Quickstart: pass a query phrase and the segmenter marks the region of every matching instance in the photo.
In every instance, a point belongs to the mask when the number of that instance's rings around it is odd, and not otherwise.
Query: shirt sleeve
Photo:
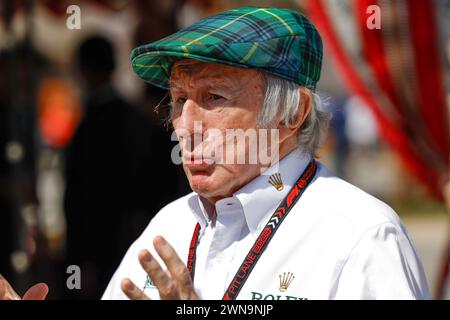
[[[351,251],[338,279],[336,285],[334,299],[382,299],[389,300],[402,299],[406,300],[413,299],[429,299],[428,285],[423,269],[412,243],[403,228],[390,222],[386,222],[366,230]]]

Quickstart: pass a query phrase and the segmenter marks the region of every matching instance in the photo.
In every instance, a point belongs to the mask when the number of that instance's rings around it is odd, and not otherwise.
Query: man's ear
[[[311,111],[313,102],[312,92],[308,89],[301,86],[298,90],[300,91],[300,101],[295,120],[293,122],[286,125],[279,125],[279,135],[280,143],[287,139],[295,135],[302,125]]]

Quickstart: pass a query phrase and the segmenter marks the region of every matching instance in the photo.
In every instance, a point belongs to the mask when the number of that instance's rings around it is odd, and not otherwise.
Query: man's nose
[[[191,99],[187,99],[183,106],[182,110],[175,127],[180,142],[182,150],[186,151],[193,152],[196,148],[202,141],[204,128],[202,118],[202,111],[200,107],[195,100]]]
[[[178,129],[186,130],[192,135],[197,132],[198,135],[198,124],[202,121],[201,116],[201,112],[200,107],[195,100],[191,99],[187,99],[183,106],[182,111],[179,118],[178,125]]]

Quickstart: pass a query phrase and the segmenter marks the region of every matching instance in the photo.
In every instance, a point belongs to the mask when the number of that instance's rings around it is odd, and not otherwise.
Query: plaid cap
[[[303,14],[292,10],[276,8],[256,7],[246,7],[230,10],[201,20],[188,27],[158,41],[137,47],[131,52],[131,59],[133,70],[147,82],[161,88],[168,89],[171,67],[174,62],[183,59],[193,59],[208,62],[224,64],[242,68],[251,68],[258,69],[307,87],[314,89],[320,76],[322,57],[322,43],[320,35],[315,28]]]

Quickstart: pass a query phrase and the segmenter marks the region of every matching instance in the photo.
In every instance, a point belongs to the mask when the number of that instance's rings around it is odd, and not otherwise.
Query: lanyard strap
[[[300,198],[305,190],[313,179],[317,170],[317,164],[315,160],[312,160],[294,185],[279,205],[258,237],[230,283],[223,297],[223,300],[235,300],[254,268],[257,262],[267,247],[270,241],[292,208]],[[191,275],[192,280],[194,280],[195,270],[196,251],[198,243],[198,239],[200,234],[200,223],[196,224],[190,245],[187,263],[187,267]]]

